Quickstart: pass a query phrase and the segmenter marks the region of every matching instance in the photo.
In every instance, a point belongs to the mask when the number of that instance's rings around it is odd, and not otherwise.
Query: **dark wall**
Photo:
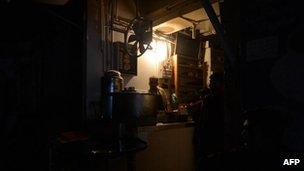
[[[291,123],[284,132],[283,143],[289,151],[304,151],[304,144],[303,129],[303,107],[304,103],[303,78],[303,49],[300,42],[304,40],[300,30],[303,30],[303,20],[301,17],[301,7],[292,1],[274,0],[262,1],[264,0],[252,0],[247,2],[225,2],[226,8],[231,7],[226,12],[226,18],[223,18],[224,23],[229,39],[232,43],[238,58],[239,85],[240,101],[242,110],[251,110],[266,107],[280,107],[288,115],[288,119],[292,120]],[[271,119],[268,124],[273,124]]]
[[[62,7],[52,6],[27,2],[11,1],[13,2],[0,4],[1,27],[0,32],[0,67],[1,107],[0,111],[1,143],[1,153],[3,161],[1,167],[7,167],[11,169],[24,168],[28,166],[35,170],[46,170],[48,162],[48,158],[47,141],[50,136],[62,131],[71,130],[76,130],[81,128],[84,114],[84,82],[85,78],[84,71],[85,67],[84,62],[84,34],[83,7],[81,1],[74,1]]]
[[[272,81],[271,75],[273,74],[273,68],[276,64],[278,60],[286,55],[289,42],[289,36],[300,24],[297,7],[292,2],[286,3],[283,1],[270,1],[264,2],[257,0],[242,5],[241,18],[241,28],[240,32],[242,37],[242,56],[241,60],[242,66],[241,78],[244,89],[242,89],[243,95],[243,104],[244,108],[249,108],[266,105],[272,105],[282,103],[284,100],[282,96],[275,87],[275,85]]]
[[[87,69],[86,76],[86,103],[87,119],[90,120],[96,119],[95,113],[91,104],[95,102],[100,100],[100,96],[101,94],[100,90],[101,76],[103,76],[104,66],[105,57],[102,55],[106,53],[102,49],[102,47],[105,42],[102,42],[102,30],[101,26],[105,28],[105,23],[102,24],[101,15],[102,14],[101,7],[101,0],[87,0],[87,11],[88,9],[87,18],[87,52],[87,58],[86,65]]]
[[[228,94],[229,98],[227,109],[231,113],[230,117],[231,135],[235,136],[235,140],[240,140],[240,134],[245,116],[242,112],[246,110],[262,110],[266,107],[273,108],[279,108],[288,116],[286,120],[290,120],[290,124],[280,123],[282,127],[286,128],[283,133],[282,142],[277,142],[286,147],[286,151],[304,151],[304,146],[303,125],[304,119],[303,110],[304,101],[303,80],[304,74],[303,64],[304,64],[302,47],[303,35],[300,30],[303,30],[303,20],[301,17],[301,6],[297,5],[294,1],[272,0],[256,0],[244,1],[237,0],[222,2],[221,11],[222,16],[221,20],[226,32],[227,37],[237,60],[236,67],[231,71],[233,79],[228,80]],[[261,116],[265,125],[275,125],[276,118],[265,116]]]

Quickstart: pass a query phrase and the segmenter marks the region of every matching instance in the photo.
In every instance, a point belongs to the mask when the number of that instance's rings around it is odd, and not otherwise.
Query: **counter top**
[[[155,143],[160,145],[162,141],[165,144],[172,141],[176,142],[180,141],[180,137],[192,137],[194,129],[195,123],[194,121],[189,121],[185,122],[181,122],[163,123],[159,123],[155,125],[149,126],[144,126],[138,127],[138,137],[142,140],[146,142],[148,142],[148,149],[150,144],[150,146],[153,146],[149,148],[153,148],[155,147]],[[190,139],[188,140],[192,142],[192,138],[188,138]]]
[[[170,129],[177,129],[189,127],[194,127],[195,124],[194,121],[188,121],[186,122],[180,122],[164,123],[157,123],[156,125],[148,126],[140,126],[138,129],[139,132],[148,131],[158,131]]]

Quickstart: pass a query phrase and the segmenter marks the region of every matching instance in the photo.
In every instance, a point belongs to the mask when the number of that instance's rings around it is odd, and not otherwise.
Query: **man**
[[[217,170],[221,168],[214,168],[220,166],[219,154],[223,151],[224,139],[224,79],[223,74],[219,73],[215,73],[210,76],[210,90],[208,94],[203,97],[201,108],[201,112],[198,118],[197,125],[197,130],[196,130],[198,138],[197,139],[198,154],[197,154],[199,165],[199,170]]]

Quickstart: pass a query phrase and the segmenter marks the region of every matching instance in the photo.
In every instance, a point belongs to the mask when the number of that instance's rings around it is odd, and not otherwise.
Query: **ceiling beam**
[[[152,5],[151,3],[150,5],[151,1],[147,0],[147,1],[142,2],[143,8],[143,15],[148,19],[152,20],[153,22],[153,26],[155,26],[170,20],[174,18],[179,17],[183,15],[198,9],[202,8],[203,6],[202,2],[197,0],[165,0],[167,1],[161,0],[153,0],[155,5],[152,7],[144,7],[147,6]],[[217,0],[211,0],[211,4],[217,2]]]
[[[185,1],[181,3],[174,5],[169,6],[170,8],[167,7],[161,8],[146,15],[145,16],[153,21],[153,26],[155,26],[182,15],[198,9],[202,7],[202,6],[201,2],[192,0],[188,0],[190,1]]]
[[[33,0],[36,2],[49,4],[54,5],[63,5],[67,4],[69,0]]]

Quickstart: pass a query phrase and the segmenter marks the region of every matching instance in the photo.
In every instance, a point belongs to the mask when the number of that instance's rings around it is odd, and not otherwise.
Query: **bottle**
[[[157,90],[158,82],[158,78],[156,77],[150,77],[149,80],[149,87],[150,85],[149,93],[154,94],[152,95],[157,95],[158,93],[158,88]]]

